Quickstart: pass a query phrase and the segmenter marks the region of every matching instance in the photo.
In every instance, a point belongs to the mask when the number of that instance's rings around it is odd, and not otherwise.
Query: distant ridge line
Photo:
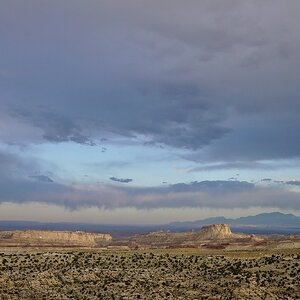
[[[166,224],[154,225],[140,225],[130,224],[126,225],[110,224],[96,224],[82,223],[60,222],[47,222],[31,221],[9,220],[0,220],[0,230],[23,230],[27,229],[34,230],[61,230],[76,231],[76,230],[92,232],[110,232],[117,237],[121,233],[127,232],[128,234],[139,233],[161,230],[182,231],[199,230],[202,226],[214,224],[228,224],[237,231],[251,233],[265,232],[270,233],[300,233],[300,217],[290,214],[286,214],[278,212],[273,212],[271,213],[262,213],[254,216],[240,217],[235,219],[231,218],[225,218],[224,216],[207,218],[201,220],[177,222],[173,222]]]

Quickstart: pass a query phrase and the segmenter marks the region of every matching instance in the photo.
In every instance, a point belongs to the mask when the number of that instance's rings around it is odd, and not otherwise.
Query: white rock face
[[[210,240],[225,239],[230,238],[232,237],[232,233],[229,225],[227,224],[212,224],[214,225],[203,226],[201,229],[199,234],[200,240]]]
[[[70,246],[82,246],[95,247],[102,244],[108,244],[111,242],[112,238],[110,234],[91,233],[85,232],[56,231],[38,230],[25,230],[23,231],[18,231],[6,232],[6,235],[2,237],[2,241],[9,243],[13,243],[21,245],[45,246],[45,245],[49,246],[54,245],[63,246],[61,245]],[[0,240],[1,242],[1,235]]]

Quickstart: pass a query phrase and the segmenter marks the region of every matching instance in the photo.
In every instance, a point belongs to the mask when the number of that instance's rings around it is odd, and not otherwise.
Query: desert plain
[[[270,238],[232,234],[230,228],[222,227],[207,227],[198,233],[167,233],[160,232],[134,236],[127,240],[114,240],[108,235],[96,235],[81,233],[53,233],[43,236],[43,232],[25,232],[3,233],[0,245],[0,299],[4,300],[85,299],[89,300],[104,299],[253,299],[300,299],[300,254],[298,235],[281,240],[277,235]],[[70,238],[64,245],[58,237]],[[31,236],[32,240],[27,239]]]

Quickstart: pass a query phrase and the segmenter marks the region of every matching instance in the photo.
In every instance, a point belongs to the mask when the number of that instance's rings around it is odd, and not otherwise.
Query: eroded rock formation
[[[138,234],[131,238],[131,245],[135,246],[133,245],[144,247],[201,247],[203,246],[208,247],[208,246],[217,247],[221,246],[224,247],[230,244],[235,243],[244,242],[242,243],[253,242],[253,236],[245,234],[239,233],[232,233],[229,225],[225,224],[214,224],[212,225],[203,226],[199,231],[186,232],[178,233],[164,231],[154,232],[146,234]]]
[[[112,236],[110,234],[92,233],[82,232],[78,231],[74,232],[64,231],[55,231],[33,230],[26,230],[24,231],[8,231],[0,233],[0,245],[17,246],[74,246],[91,247],[104,246],[110,244],[112,240]]]
[[[226,239],[231,238],[233,234],[232,233],[229,225],[227,224],[212,224],[214,225],[203,226],[200,231],[199,234],[199,239],[202,240],[213,240]]]

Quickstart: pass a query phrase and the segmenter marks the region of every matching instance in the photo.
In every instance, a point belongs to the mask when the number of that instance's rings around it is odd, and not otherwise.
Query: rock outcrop
[[[27,230],[23,231],[12,231],[0,232],[0,245],[17,246],[48,246],[85,247],[90,247],[105,246],[111,243],[113,237],[109,234],[91,233],[76,231],[77,232],[63,231],[55,231],[33,230]]]
[[[199,239],[202,240],[218,240],[227,239],[233,237],[230,227],[228,224],[212,224],[214,225],[203,226],[200,231],[199,234]]]
[[[232,233],[229,225],[225,224],[214,224],[212,225],[203,226],[200,231],[184,232],[171,232],[163,231],[153,232],[146,234],[138,234],[134,236],[130,239],[130,244],[139,246],[144,247],[186,247],[186,246],[193,247],[193,246],[197,247],[203,246],[203,243],[213,243],[214,247],[216,243],[227,243],[244,242],[251,241],[251,236],[246,234],[238,233]]]
[[[182,245],[186,243],[193,242],[198,239],[197,238],[197,233],[195,232],[188,232],[178,233],[163,231],[156,231],[158,232],[153,232],[145,234],[138,234],[134,236],[130,239],[130,243],[131,247],[135,247],[133,246],[136,245],[144,247],[166,247],[172,245]]]

